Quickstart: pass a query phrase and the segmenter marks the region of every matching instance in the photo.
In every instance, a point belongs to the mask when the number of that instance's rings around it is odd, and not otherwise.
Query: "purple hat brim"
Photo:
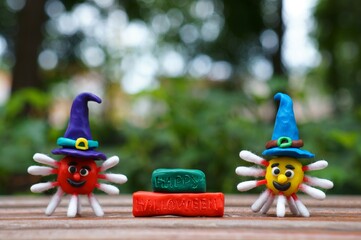
[[[265,149],[267,150],[263,151],[262,155],[267,156],[284,156],[296,158],[314,158],[314,154],[306,150],[301,149],[297,148],[284,148],[274,147],[276,148]]]
[[[93,150],[81,151],[76,149],[70,148],[60,148],[52,150],[52,153],[56,155],[66,155],[75,157],[92,158],[95,160],[101,159],[102,160],[106,160],[106,155],[100,152],[95,151]]]

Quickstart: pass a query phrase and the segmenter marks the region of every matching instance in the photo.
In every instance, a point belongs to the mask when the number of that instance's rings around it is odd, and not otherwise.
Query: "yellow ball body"
[[[298,191],[300,185],[303,181],[304,177],[304,173],[302,169],[302,165],[297,159],[288,157],[278,157],[280,158],[275,158],[269,161],[269,164],[266,170],[267,188],[271,190],[275,194],[277,195],[281,193],[286,196],[290,196]]]

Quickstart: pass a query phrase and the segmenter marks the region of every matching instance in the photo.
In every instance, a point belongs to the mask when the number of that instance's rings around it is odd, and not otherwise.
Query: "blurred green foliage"
[[[133,97],[137,99],[147,98],[152,104],[153,114],[143,123],[125,122],[118,126],[97,121],[91,121],[92,133],[101,143],[99,150],[109,155],[118,155],[121,160],[120,164],[110,171],[123,173],[128,176],[129,182],[120,187],[122,192],[132,192],[138,190],[151,190],[150,177],[153,170],[157,168],[190,168],[201,169],[206,173],[208,190],[235,193],[237,183],[251,178],[237,176],[234,171],[237,166],[249,164],[238,157],[239,150],[246,149],[260,155],[264,149],[264,145],[272,135],[273,122],[266,122],[253,114],[251,118],[243,115],[247,109],[251,110],[271,100],[251,98],[239,91],[230,91],[223,85],[208,86],[201,83],[195,84],[193,79],[162,79],[161,87],[155,90],[143,92]],[[330,166],[324,170],[311,173],[311,175],[332,179],[336,186],[328,192],[354,194],[360,193],[361,183],[357,181],[361,167],[361,130],[359,125],[350,115],[313,123],[299,124],[300,135],[305,141],[304,148],[316,154],[316,159],[302,161],[304,165],[319,159],[326,159]],[[26,175],[26,168],[34,163],[31,156],[38,151],[50,155],[51,149],[56,148],[56,138],[64,133],[65,129],[59,130],[51,129],[45,119],[21,119],[9,121],[2,117],[0,126],[2,153],[0,161],[1,177],[1,193],[11,193],[14,187],[21,191],[27,191],[31,181],[36,182],[40,178],[30,178],[21,183],[22,175]],[[10,102],[6,108],[18,107]],[[58,160],[60,156],[51,156]],[[16,111],[10,109],[4,112]]]
[[[156,103],[166,104],[165,111],[161,114],[157,113],[155,118],[145,127],[138,127],[128,122],[121,128],[126,140],[121,148],[125,169],[130,170],[128,174],[131,179],[136,179],[136,189],[150,189],[149,177],[154,169],[162,167],[194,168],[203,170],[206,174],[209,191],[222,191],[235,194],[237,182],[251,179],[247,177],[239,177],[233,172],[237,166],[249,166],[252,165],[240,159],[238,155],[239,151],[245,149],[261,155],[265,144],[271,137],[273,129],[273,122],[266,122],[255,115],[250,119],[242,115],[245,109],[253,109],[265,103],[270,99],[258,99],[250,98],[238,91],[226,91],[220,86],[207,87],[200,85],[196,86],[192,80],[176,79],[170,84],[166,82],[157,90],[141,94],[141,97],[147,96]],[[335,194],[360,194],[361,182],[356,180],[360,174],[361,152],[361,128],[355,119],[349,116],[340,116],[339,118],[329,119],[317,122],[299,124],[300,137],[306,142],[304,148],[316,154],[316,159],[300,160],[305,165],[323,158],[330,163],[326,169],[309,173],[310,175],[333,180],[335,185],[334,189],[328,191]],[[252,192],[257,192],[261,189],[257,189]],[[276,112],[277,106],[273,105]]]
[[[344,194],[361,194],[361,182],[357,179],[361,174],[361,96],[358,92],[360,81],[360,35],[358,16],[360,6],[351,1],[328,1],[320,0],[315,12],[316,25],[314,36],[319,45],[321,64],[309,73],[304,87],[296,86],[297,91],[292,88],[287,76],[275,76],[265,84],[270,93],[256,95],[246,91],[245,76],[252,57],[264,54],[259,39],[260,33],[267,28],[276,28],[275,23],[282,24],[273,14],[267,21],[261,20],[274,9],[276,1],[215,1],[217,17],[224,17],[221,35],[214,41],[196,41],[192,43],[183,42],[178,34],[180,27],[173,29],[159,37],[158,46],[168,45],[186,52],[186,57],[190,59],[200,54],[211,56],[213,60],[229,62],[234,71],[227,81],[211,81],[205,77],[193,80],[187,75],[176,78],[159,77],[157,88],[124,97],[131,104],[143,101],[150,105],[147,113],[136,121],[132,118],[113,121],[106,110],[96,117],[90,112],[92,134],[100,143],[99,150],[109,155],[118,155],[121,160],[118,166],[110,171],[127,174],[129,182],[119,187],[123,193],[151,189],[150,180],[152,171],[157,168],[193,168],[203,170],[206,174],[208,190],[235,194],[237,182],[252,179],[237,176],[234,171],[237,166],[250,164],[238,158],[239,150],[246,149],[260,155],[264,149],[264,145],[272,136],[274,115],[277,108],[272,99],[272,93],[282,89],[301,102],[314,93],[332,98],[332,109],[328,119],[299,122],[300,137],[306,142],[304,148],[316,154],[316,159],[301,161],[306,164],[323,158],[329,162],[328,168],[310,174],[333,180],[336,186],[327,193]],[[56,147],[56,139],[64,134],[66,126],[61,129],[49,125],[48,112],[56,93],[56,84],[69,85],[67,91],[72,92],[68,79],[77,73],[91,69],[105,75],[105,96],[114,90],[114,77],[108,63],[119,63],[121,56],[111,60],[111,53],[107,53],[104,67],[92,68],[81,62],[80,46],[86,37],[83,32],[67,35],[53,32],[44,41],[46,49],[54,46],[55,51],[60,51],[58,67],[51,71],[42,71],[42,77],[48,81],[41,82],[44,89],[26,88],[14,92],[4,106],[0,106],[0,194],[8,194],[29,192],[29,185],[48,179],[29,176],[26,172],[27,167],[36,163],[32,159],[33,153],[40,152],[51,155],[51,150]],[[203,22],[188,13],[191,3],[179,1],[138,1],[115,2],[124,7],[131,19],[141,19],[149,24],[155,15],[176,8],[184,12],[184,25],[191,24],[200,28]],[[8,38],[15,34],[16,20],[7,17],[8,21],[0,21],[1,34]],[[69,11],[84,1],[65,1],[65,8]],[[12,68],[9,54],[0,64],[1,69]],[[1,8],[0,19],[17,14]],[[14,39],[8,41],[9,52],[16,50]],[[105,14],[107,9],[102,9],[100,14]],[[102,106],[108,105],[106,97]],[[84,2],[95,5],[93,0]],[[5,7],[5,1],[0,6]]]
[[[29,88],[14,94],[5,107],[0,107],[0,138],[1,154],[2,156],[0,160],[0,193],[10,193],[27,190],[29,185],[29,179],[35,179],[33,178],[27,178],[24,174],[29,163],[29,156],[32,156],[40,147],[46,149],[47,145],[48,125],[46,118],[19,118],[18,114],[31,105],[31,109],[37,110],[42,113],[44,108],[47,108],[49,96],[38,90]]]
[[[123,148],[131,158],[127,162],[137,159],[137,171],[130,174],[130,178],[141,178],[142,182],[141,188],[150,189],[149,177],[154,169],[162,167],[169,168],[188,168],[201,169],[206,173],[208,189],[212,191],[218,191],[233,192],[238,179],[234,175],[234,170],[239,162],[237,154],[242,147],[258,149],[252,145],[257,142],[260,136],[265,136],[264,129],[261,122],[255,123],[241,118],[240,106],[245,107],[250,104],[244,95],[225,91],[219,87],[211,87],[200,84],[194,84],[194,80],[180,79],[172,79],[172,81],[163,81],[162,87],[154,91],[142,93],[140,97],[146,97],[152,101],[154,105],[161,104],[164,113],[157,113],[146,127],[137,127],[128,123],[123,129],[127,140]],[[254,131],[254,125],[258,123],[258,130]]]

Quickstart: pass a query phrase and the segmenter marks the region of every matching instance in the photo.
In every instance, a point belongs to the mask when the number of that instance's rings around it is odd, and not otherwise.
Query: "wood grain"
[[[0,239],[146,239],[290,239],[361,239],[361,196],[329,196],[323,201],[314,200],[303,195],[299,197],[311,212],[311,218],[294,217],[288,211],[285,218],[276,218],[274,205],[266,216],[251,211],[250,206],[258,195],[250,195],[238,194],[238,195],[225,195],[225,214],[223,218],[196,217],[172,217],[174,216],[134,218],[132,214],[132,200],[131,195],[112,196],[98,196],[99,201],[105,213],[105,217],[95,217],[85,198],[82,201],[83,207],[81,216],[71,219],[66,217],[68,198],[64,198],[61,204],[52,216],[48,217],[43,214],[50,197],[21,196],[11,197],[4,196],[0,197]]]

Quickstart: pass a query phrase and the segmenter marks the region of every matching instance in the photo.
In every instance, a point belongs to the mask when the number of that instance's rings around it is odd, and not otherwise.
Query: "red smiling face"
[[[59,185],[64,192],[70,194],[88,194],[92,192],[96,186],[98,177],[98,169],[97,165],[94,160],[90,159],[86,159],[78,158],[68,156],[59,161],[58,177],[57,182],[58,180]]]

